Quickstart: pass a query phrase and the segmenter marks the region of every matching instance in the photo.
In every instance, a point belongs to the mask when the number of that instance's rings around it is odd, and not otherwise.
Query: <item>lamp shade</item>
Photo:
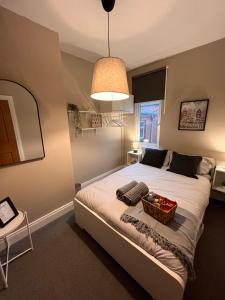
[[[129,92],[127,79],[126,70],[124,62],[120,58],[110,57],[104,57],[99,59],[95,64],[93,75],[91,93],[91,98],[96,100],[109,101],[116,101],[123,100],[129,98]]]
[[[134,141],[133,140],[132,145],[133,150],[137,150],[139,147],[139,142],[138,141]]]

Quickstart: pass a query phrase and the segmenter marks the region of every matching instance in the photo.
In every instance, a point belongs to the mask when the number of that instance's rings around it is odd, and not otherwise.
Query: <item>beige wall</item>
[[[73,128],[70,126],[71,145],[73,162],[74,176],[74,182],[83,182],[94,177],[110,170],[122,164],[122,128],[102,128],[98,130],[96,136],[93,131],[88,132],[84,132],[82,137],[81,135],[76,137]],[[100,105],[98,101],[94,101],[89,97],[90,91],[93,67],[93,64],[84,60],[62,52],[63,73],[66,97],[67,103],[72,103],[77,105],[82,110],[100,110]]]
[[[220,160],[225,160],[225,39],[223,39],[209,44],[174,56],[139,68],[128,72],[129,81],[131,86],[131,80],[132,76],[150,71],[164,66],[168,66],[167,96],[166,103],[166,113],[162,115],[161,121],[160,142],[160,146],[169,149],[173,149],[185,153],[193,153],[212,156]],[[208,114],[206,125],[206,130],[197,132],[189,131],[178,131],[178,126],[180,103],[182,100],[203,99],[210,98]],[[126,151],[131,143],[130,142],[134,137],[134,117],[128,117],[128,125],[125,133],[126,145]]]
[[[46,157],[42,160],[4,168],[0,168],[0,199],[10,195],[17,206],[28,210],[31,221],[32,220],[72,200],[73,193],[74,193],[72,172],[71,151],[66,110],[66,103],[64,93],[61,69],[61,61],[58,38],[57,34],[41,26],[0,7],[0,39],[1,43],[0,52],[0,78],[4,79],[8,79],[19,82],[29,89],[35,96],[39,106],[41,123]]]

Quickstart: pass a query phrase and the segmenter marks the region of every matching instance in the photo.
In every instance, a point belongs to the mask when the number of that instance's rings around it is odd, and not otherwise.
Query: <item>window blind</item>
[[[134,101],[135,103],[151,101],[159,100],[163,100],[165,95],[165,88],[166,72],[166,68],[161,68],[163,69],[156,70],[146,74],[135,76],[132,79],[132,93],[134,96]]]

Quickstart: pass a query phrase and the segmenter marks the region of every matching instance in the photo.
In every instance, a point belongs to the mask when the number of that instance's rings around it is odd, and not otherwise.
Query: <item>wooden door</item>
[[[10,164],[17,162],[21,161],[20,160],[17,144],[15,133],[10,111],[8,103],[8,101],[2,100],[0,100],[0,166]]]

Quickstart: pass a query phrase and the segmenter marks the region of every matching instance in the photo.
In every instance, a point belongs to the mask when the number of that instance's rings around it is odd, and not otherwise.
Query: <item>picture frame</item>
[[[9,223],[19,214],[11,199],[8,197],[7,197],[0,201],[0,228],[2,228],[6,226]]]
[[[178,130],[200,131],[204,131],[205,129],[208,110],[209,103],[209,99],[201,99],[199,100],[192,100],[182,101],[180,104],[180,113],[179,117]]]

